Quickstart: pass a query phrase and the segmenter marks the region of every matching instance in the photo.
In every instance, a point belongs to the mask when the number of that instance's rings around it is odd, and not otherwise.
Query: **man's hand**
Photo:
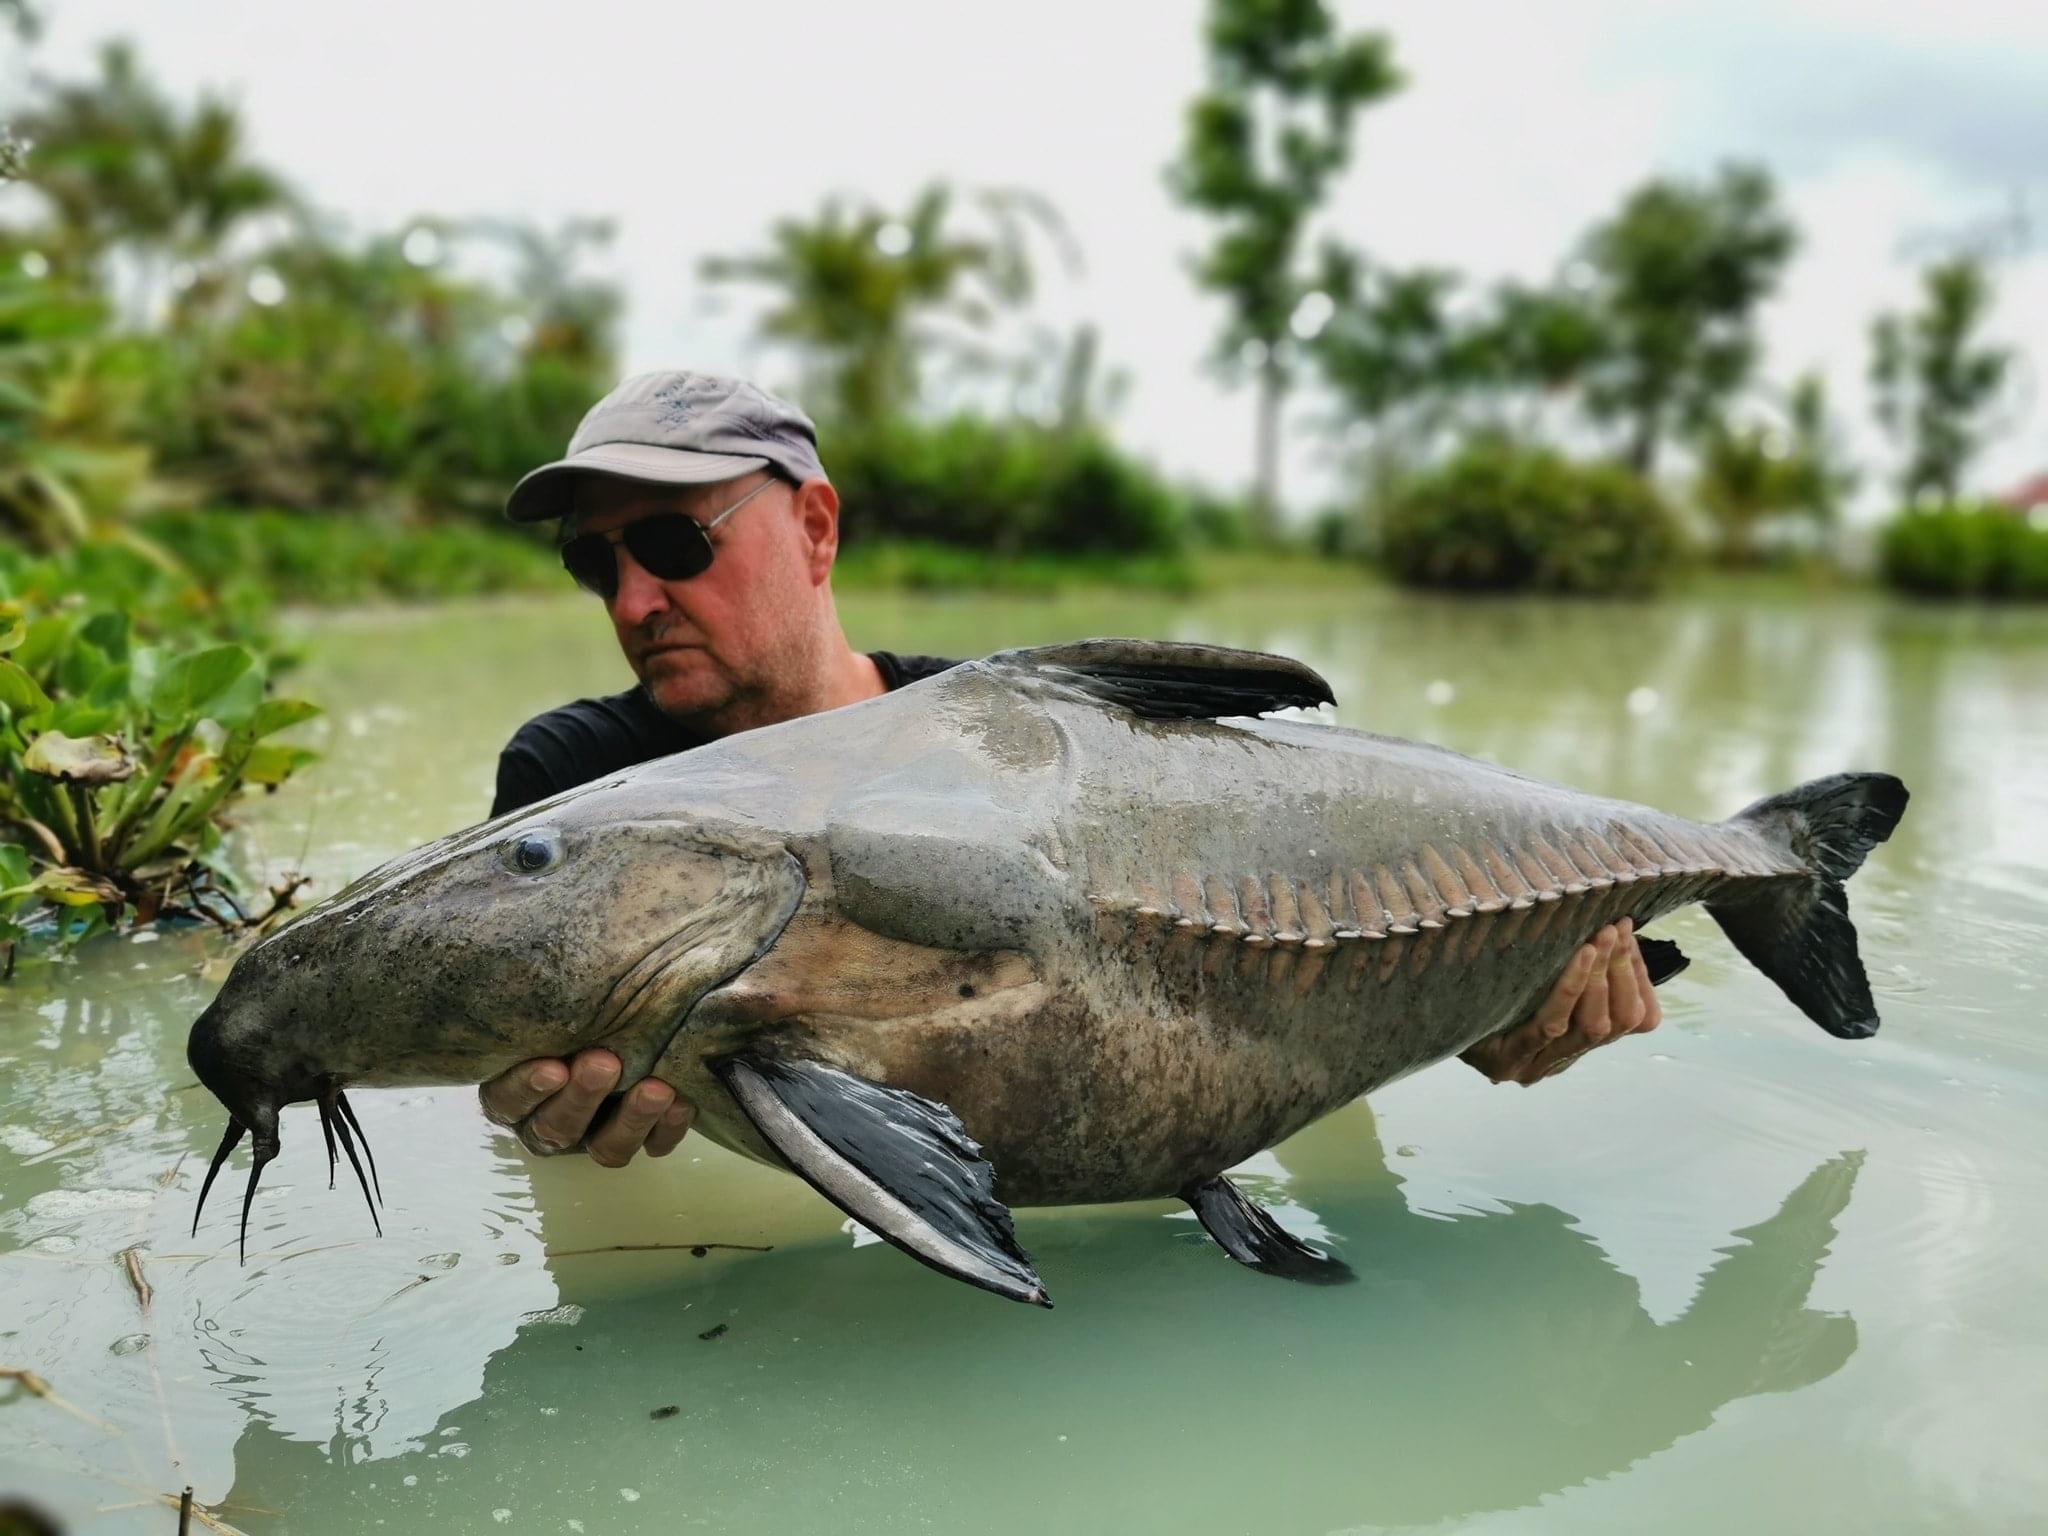
[[[1634,936],[1632,921],[1626,918],[1602,929],[1574,955],[1549,998],[1528,1021],[1483,1040],[1460,1057],[1496,1083],[1517,1082],[1528,1085],[1566,1067],[1590,1049],[1628,1034],[1652,1031],[1661,1020],[1661,1007]]]
[[[552,1059],[529,1060],[482,1085],[479,1094],[486,1117],[515,1131],[528,1150],[542,1156],[582,1149],[604,1167],[623,1167],[642,1148],[657,1158],[671,1153],[684,1138],[695,1113],[693,1104],[678,1098],[672,1086],[653,1078],[642,1079],[605,1114],[606,1100],[618,1083],[622,1068],[619,1058],[600,1047],[581,1052],[570,1062]]]

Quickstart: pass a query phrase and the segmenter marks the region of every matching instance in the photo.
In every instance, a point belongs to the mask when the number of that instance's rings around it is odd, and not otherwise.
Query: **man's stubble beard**
[[[813,711],[822,662],[808,661],[800,647],[742,675],[705,647],[696,650],[724,687],[707,691],[688,703],[672,706],[642,674],[641,689],[666,717],[712,737],[720,737],[793,718]]]

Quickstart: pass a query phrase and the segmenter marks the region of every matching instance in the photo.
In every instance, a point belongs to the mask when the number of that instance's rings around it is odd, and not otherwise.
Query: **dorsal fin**
[[[1105,638],[1000,652],[987,659],[990,665],[1035,670],[1148,719],[1198,719],[1259,714],[1278,709],[1335,703],[1329,686],[1317,672],[1300,662],[1274,654],[1191,643]]]

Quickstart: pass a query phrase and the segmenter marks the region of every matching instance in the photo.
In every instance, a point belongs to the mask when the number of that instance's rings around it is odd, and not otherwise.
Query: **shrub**
[[[151,590],[149,577],[111,562],[0,560],[0,947],[12,972],[15,945],[35,927],[47,927],[61,943],[127,920],[146,922],[178,908],[225,922],[211,904],[216,897],[239,916],[233,873],[220,862],[221,820],[231,801],[249,785],[273,787],[288,779],[312,754],[269,739],[319,712],[304,701],[268,696],[267,666],[248,644],[192,637],[201,629],[177,603],[153,605],[183,637],[152,642],[127,605],[137,591]],[[128,600],[78,595],[94,569]]]
[[[931,424],[902,420],[828,433],[822,447],[825,466],[841,496],[850,544],[875,536],[950,545],[1000,554],[1075,553],[1133,554],[1173,552],[1182,543],[1185,514],[1182,499],[1157,473],[1091,432],[1067,435],[1029,424],[962,416]]]
[[[1655,488],[1625,467],[1609,463],[1575,463],[1549,450],[1488,439],[1471,444],[1439,468],[1411,480],[1380,510],[1380,554],[1391,574],[1411,585],[1481,590],[1534,590],[1601,594],[1645,592],[1658,583],[1682,551],[1675,520]]]
[[[143,532],[186,566],[202,585],[232,602],[267,600],[332,605],[392,598],[411,600],[541,588],[566,589],[566,580],[547,543],[529,533],[457,523],[413,523],[372,516],[215,509],[161,513],[143,522]]]
[[[2036,527],[2010,509],[1996,506],[1954,505],[1901,512],[1881,531],[1880,564],[1887,582],[1900,590],[1927,596],[2048,599],[2048,527]]]
[[[1202,575],[1184,555],[1000,555],[923,541],[873,540],[856,544],[841,555],[834,569],[835,583],[844,590],[876,589],[932,593],[997,592],[1046,596],[1084,585],[1185,596],[1203,590]]]
[[[1223,496],[1205,489],[1197,488],[1183,493],[1187,531],[1194,542],[1207,548],[1222,550],[1237,550],[1250,548],[1256,543],[1249,506],[1242,499]]]

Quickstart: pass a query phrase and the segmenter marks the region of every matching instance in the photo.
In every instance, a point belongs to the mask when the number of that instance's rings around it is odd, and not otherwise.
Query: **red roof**
[[[1993,499],[2022,511],[2048,506],[2048,472],[2043,472]]]

